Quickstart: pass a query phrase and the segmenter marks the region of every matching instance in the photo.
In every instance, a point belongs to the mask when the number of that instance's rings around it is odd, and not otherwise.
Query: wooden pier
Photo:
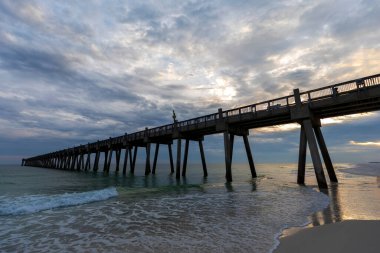
[[[115,152],[116,172],[122,167],[123,174],[127,174],[127,168],[129,163],[129,172],[134,174],[138,148],[144,148],[146,152],[145,175],[155,174],[160,145],[166,145],[169,151],[170,173],[175,173],[177,179],[186,176],[186,171],[189,145],[190,141],[198,142],[202,163],[204,177],[208,175],[205,156],[203,146],[204,136],[214,134],[223,133],[224,141],[226,176],[227,183],[232,181],[232,160],[235,135],[243,138],[252,177],[257,177],[248,137],[249,129],[292,123],[297,123],[301,124],[297,183],[304,184],[305,172],[306,150],[308,145],[317,181],[320,188],[327,188],[327,183],[323,168],[322,159],[331,182],[338,182],[335,172],[322,132],[320,120],[324,118],[374,111],[380,109],[380,74],[378,74],[303,92],[295,89],[291,95],[228,110],[219,109],[216,113],[182,121],[174,121],[174,123],[99,141],[29,158],[22,160],[22,166],[28,166],[54,168],[71,170],[98,171],[101,166],[104,172],[108,172]],[[172,149],[173,141],[177,141],[177,154],[175,168],[173,160]],[[155,148],[152,169],[151,166],[151,153],[152,143]],[[182,154],[182,140],[186,141],[183,157],[183,164],[181,164]],[[100,165],[99,160],[102,153],[104,153],[104,164]],[[120,156],[124,153],[124,159]]]

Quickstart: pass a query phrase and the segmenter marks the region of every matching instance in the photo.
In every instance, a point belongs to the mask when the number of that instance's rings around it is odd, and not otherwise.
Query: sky
[[[50,152],[151,127],[172,123],[172,110],[176,111],[177,119],[181,120],[217,112],[218,108],[228,109],[291,94],[295,87],[302,91],[364,76],[380,73],[380,0],[309,0],[270,1],[264,0],[250,0],[218,1],[214,0],[152,1],[67,1],[1,0],[0,8],[0,163],[20,163],[22,158]],[[322,128],[333,162],[356,162],[379,161],[380,139],[379,112],[323,120]],[[277,162],[282,163],[297,162],[299,131],[297,124],[252,130],[249,135],[254,158],[257,163]],[[206,159],[211,162],[223,162],[223,136],[205,136]],[[238,137],[233,162],[246,162],[242,141]],[[195,162],[201,161],[195,144],[191,144],[190,157]]]

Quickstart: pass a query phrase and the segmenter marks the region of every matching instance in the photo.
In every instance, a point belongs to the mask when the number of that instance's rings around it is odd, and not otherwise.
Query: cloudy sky
[[[215,112],[219,107],[226,109],[290,94],[295,87],[305,90],[380,72],[380,0],[374,0],[309,0],[270,1],[264,0],[205,1],[199,0],[185,1],[100,1],[26,1],[1,0],[0,8],[0,163],[19,163],[21,158],[57,150],[171,122],[171,110],[175,110],[179,120]],[[361,162],[377,160],[380,146],[379,125],[380,113],[325,120],[323,130],[334,162]],[[287,126],[253,130],[250,137],[255,160],[259,162],[296,162],[299,133],[297,127]],[[222,161],[222,136],[206,137],[205,149],[207,158],[212,161]],[[240,140],[238,141],[234,159],[246,161]],[[199,157],[196,149],[192,154],[196,162]]]

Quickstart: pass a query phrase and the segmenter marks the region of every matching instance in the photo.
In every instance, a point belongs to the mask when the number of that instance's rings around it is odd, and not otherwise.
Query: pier
[[[293,123],[300,123],[300,132],[297,183],[304,184],[306,155],[307,147],[309,148],[317,182],[320,188],[327,188],[327,184],[324,167],[331,182],[338,182],[334,169],[321,129],[321,119],[326,118],[380,110],[380,74],[378,74],[302,92],[298,89],[294,89],[291,95],[228,110],[219,109],[215,113],[178,122],[174,117],[174,123],[156,127],[99,141],[29,158],[22,159],[22,166],[29,166],[71,170],[96,171],[100,169],[109,173],[113,157],[116,163],[116,171],[122,170],[125,175],[129,166],[129,173],[134,174],[138,148],[145,148],[145,175],[155,174],[160,146],[167,146],[169,153],[170,171],[178,179],[186,176],[189,145],[190,141],[198,143],[203,169],[203,176],[208,177],[206,161],[203,146],[204,136],[223,133],[226,177],[227,183],[233,180],[231,168],[235,136],[243,138],[252,178],[258,177],[256,171],[248,137],[250,129]],[[174,167],[172,143],[177,142],[176,162]],[[99,164],[99,159],[103,152],[104,164]],[[154,146],[153,164],[151,164],[151,150]],[[186,142],[185,147],[182,155],[182,141]]]

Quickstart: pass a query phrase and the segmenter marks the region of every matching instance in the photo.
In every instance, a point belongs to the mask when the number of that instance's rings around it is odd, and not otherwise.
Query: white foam
[[[110,198],[114,197],[118,195],[117,191],[115,187],[105,188],[106,189],[85,192],[77,193],[69,193],[54,195],[31,195],[15,197],[4,197],[0,198],[0,215],[12,215],[27,214],[55,208],[79,205],[93,202],[106,200]]]
[[[294,227],[300,228],[304,228],[312,222],[306,218],[308,217],[304,216],[306,217],[300,217],[299,224],[297,225],[284,225],[279,232],[274,235],[274,240],[275,240],[274,244],[271,249],[267,252],[271,253],[275,251],[278,247],[280,244],[280,238],[285,230],[291,228],[296,228]],[[326,195],[322,193],[316,191],[315,189],[305,188],[305,191],[311,192],[311,191],[315,192],[316,198],[320,200],[316,201],[315,200],[315,204],[313,212],[324,209],[328,206],[330,202],[330,198]],[[302,218],[303,218],[308,221],[306,221],[302,222]],[[311,213],[307,214],[311,216]]]

